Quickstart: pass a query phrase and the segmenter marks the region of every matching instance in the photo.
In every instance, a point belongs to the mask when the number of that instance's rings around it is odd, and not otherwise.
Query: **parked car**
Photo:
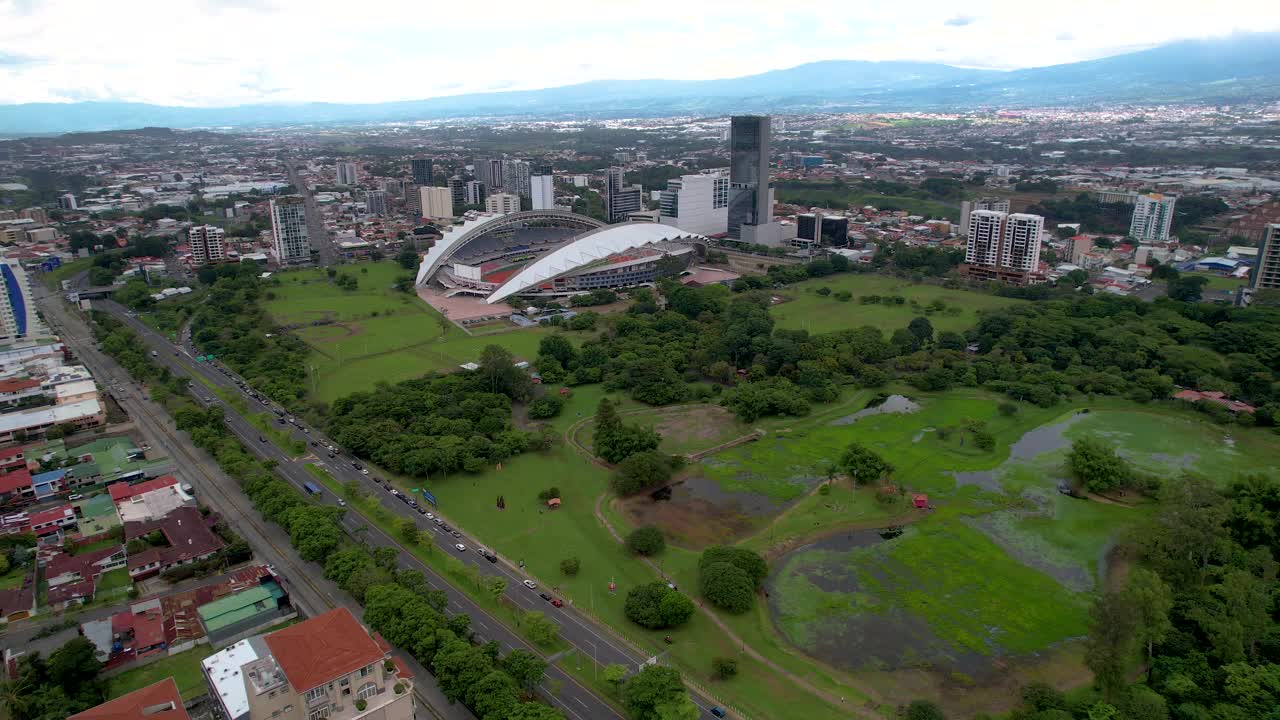
[[[443,527],[443,521],[441,518],[437,517],[433,517],[434,522],[438,525]]]
[[[259,437],[259,441],[263,443],[267,442],[265,437],[260,435]]]
[[[83,494],[72,494],[68,496],[68,501],[77,501],[83,499]]]
[[[537,588],[537,585],[531,580],[526,580],[522,582],[526,587],[532,590]]]

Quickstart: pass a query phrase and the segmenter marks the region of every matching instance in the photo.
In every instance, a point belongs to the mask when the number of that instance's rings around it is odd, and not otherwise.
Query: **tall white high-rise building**
[[[1155,193],[1138,195],[1135,199],[1129,235],[1141,242],[1150,243],[1168,241],[1177,196]]]
[[[450,189],[446,187],[422,187],[418,189],[420,201],[420,216],[429,219],[445,219],[453,217],[456,212],[452,195]]]
[[[554,181],[551,165],[543,165],[535,169],[535,174],[531,176],[530,185],[531,209],[536,210],[546,210],[553,209],[555,204]]]
[[[1044,218],[1038,215],[1022,213],[1015,213],[1007,216],[1001,243],[1001,265],[1006,268],[1029,273],[1037,269],[1040,260],[1041,236],[1043,232]]]
[[[1008,282],[1027,283],[1028,275],[1038,268],[1044,219],[1038,215],[1019,213],[1011,214],[993,210],[972,210],[969,215],[966,244],[965,269],[970,278],[981,280],[999,280]]]
[[[474,161],[474,172],[476,180],[484,184],[486,188],[492,191],[503,187],[503,161],[499,159],[484,159],[478,158]]]
[[[518,212],[520,211],[520,196],[513,193],[504,192],[490,195],[485,199],[485,206],[487,212],[504,214]]]
[[[358,181],[358,176],[357,172],[358,168],[357,164],[353,162],[338,162],[335,169],[336,181],[337,185],[355,185]]]
[[[530,197],[531,168],[529,163],[523,160],[511,159],[502,161],[502,185],[504,192],[515,194],[522,197]]]
[[[640,211],[644,208],[642,197],[643,190],[639,185],[625,186],[625,170],[621,167],[613,166],[606,171],[605,186],[605,210],[608,223],[613,223],[625,221],[631,213]]]
[[[488,194],[488,187],[484,182],[477,180],[467,182],[465,187],[466,193],[466,204],[471,205],[483,205]]]
[[[302,196],[292,195],[272,199],[270,203],[274,250],[278,263],[285,265],[307,262],[311,260],[311,249],[305,211],[305,202]]]
[[[77,202],[73,193],[66,193],[58,197],[58,208],[64,210],[77,210]]]
[[[207,264],[224,262],[227,258],[223,229],[213,225],[193,226],[188,232],[188,242],[190,247],[193,266],[199,267]]]
[[[1259,251],[1257,264],[1251,284],[1252,288],[1256,290],[1265,290],[1280,289],[1280,224],[1268,224],[1265,229],[1263,242]]]
[[[667,189],[660,194],[659,222],[670,225],[692,233],[714,235],[727,232],[729,191],[729,177],[718,174],[691,174],[668,180]]]
[[[978,210],[970,212],[967,236],[965,263],[993,267],[998,266],[1006,213],[992,210]]]
[[[49,332],[37,315],[35,301],[31,293],[29,276],[18,260],[5,258],[0,260],[0,297],[0,343],[7,343],[47,334]]]
[[[370,190],[365,193],[365,199],[366,211],[369,215],[382,216],[388,214],[388,197],[386,192],[381,190]]]

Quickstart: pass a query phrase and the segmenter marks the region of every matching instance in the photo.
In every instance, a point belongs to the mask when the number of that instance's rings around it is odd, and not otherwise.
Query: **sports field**
[[[788,301],[774,307],[771,312],[780,328],[801,329],[817,334],[869,325],[880,328],[888,334],[897,329],[905,327],[916,317],[927,317],[936,331],[962,331],[975,325],[980,311],[1001,308],[1023,301],[959,289],[949,289],[938,285],[913,283],[909,281],[880,275],[854,273],[810,280],[790,286],[774,294]],[[903,296],[904,304],[862,304],[858,297],[871,295]],[[845,303],[838,300],[833,296],[841,291],[849,291],[853,298]],[[946,304],[943,310],[928,310],[929,306],[938,299]],[[819,295],[817,291],[824,286],[832,291],[829,296]]]
[[[484,345],[501,344],[518,357],[533,360],[541,337],[548,331],[538,328],[474,336],[465,334],[414,294],[398,292],[394,287],[395,280],[409,272],[388,261],[343,267],[340,272],[356,278],[358,289],[351,291],[341,289],[320,269],[299,270],[276,274],[280,284],[271,288],[265,307],[277,323],[288,327],[314,350],[309,362],[314,380],[312,391],[319,400],[330,401],[351,393],[372,388],[378,381],[395,382],[438,370],[447,370],[478,359]]]

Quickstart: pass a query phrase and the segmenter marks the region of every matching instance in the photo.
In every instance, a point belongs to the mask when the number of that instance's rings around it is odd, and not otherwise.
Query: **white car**
[[[370,474],[367,468],[363,468],[360,470],[361,474],[366,476]]]
[[[466,547],[465,545],[461,543],[457,543],[456,545],[455,543],[455,548],[460,552],[465,552],[467,548]]]
[[[532,590],[537,588],[537,585],[531,580],[526,580],[522,582],[526,587]]]
[[[432,520],[436,519],[433,513],[428,512],[426,515],[427,519]]]

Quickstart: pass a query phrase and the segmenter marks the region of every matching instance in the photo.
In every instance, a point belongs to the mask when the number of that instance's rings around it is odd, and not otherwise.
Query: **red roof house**
[[[68,720],[190,720],[173,677],[168,677],[153,684],[127,694],[70,717]]]
[[[301,693],[383,660],[386,654],[346,607],[339,607],[303,622],[266,635],[264,639],[277,663],[294,689]]]

